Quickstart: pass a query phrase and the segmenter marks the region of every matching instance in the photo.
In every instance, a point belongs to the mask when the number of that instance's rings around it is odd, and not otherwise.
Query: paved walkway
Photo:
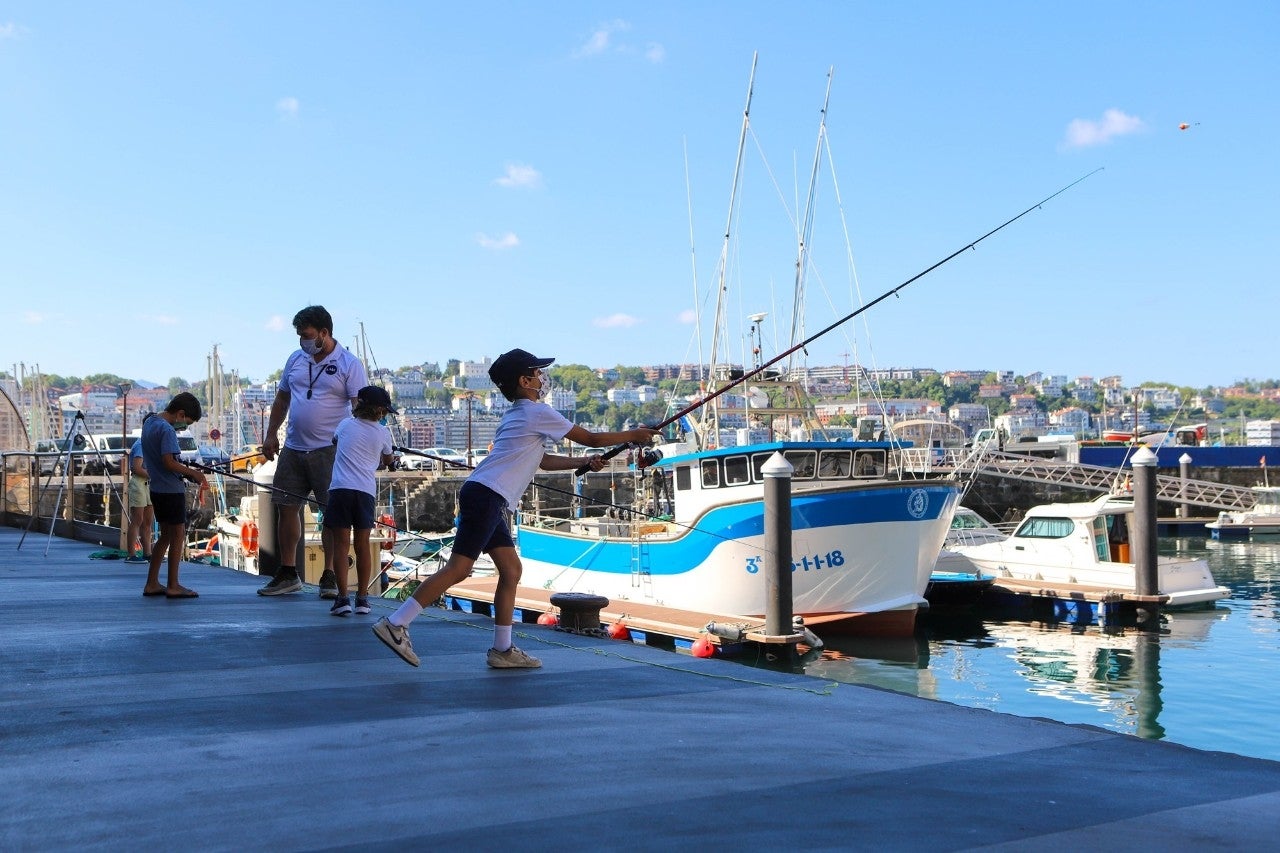
[[[518,643],[545,662],[539,671],[490,671],[483,665],[492,630],[486,618],[431,609],[413,625],[423,667],[409,668],[373,637],[368,625],[391,605],[378,603],[372,617],[331,618],[314,591],[272,600],[254,595],[260,579],[215,567],[184,565],[182,579],[202,594],[189,602],[140,597],[145,566],[89,559],[94,546],[35,535],[17,549],[20,531],[0,529],[0,849],[271,850],[378,847],[505,849],[1004,849],[1268,848],[1280,833],[1280,764],[933,702],[879,690],[830,683],[521,625]]]

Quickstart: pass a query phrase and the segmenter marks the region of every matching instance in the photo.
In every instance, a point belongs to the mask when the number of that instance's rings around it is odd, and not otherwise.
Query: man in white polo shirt
[[[301,591],[302,585],[294,562],[298,543],[302,535],[302,505],[311,493],[320,504],[326,504],[335,453],[334,436],[338,424],[350,414],[359,390],[368,384],[363,364],[333,338],[331,314],[319,305],[303,308],[292,321],[301,347],[288,358],[276,393],[263,443],[263,453],[268,460],[277,459],[272,500],[280,509],[278,528],[280,566],[272,580],[257,591],[261,595],[272,596]],[[337,588],[331,532],[325,527],[321,533],[325,565],[320,581],[320,598],[337,598]],[[288,422],[283,449],[277,435],[287,412]]]

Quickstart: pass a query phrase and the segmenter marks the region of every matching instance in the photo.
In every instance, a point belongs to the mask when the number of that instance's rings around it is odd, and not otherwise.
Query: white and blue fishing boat
[[[822,427],[805,422],[804,389],[795,368],[764,372],[845,320],[807,338],[804,333],[804,278],[808,269],[812,205],[826,138],[824,100],[805,214],[788,221],[803,223],[798,233],[790,348],[762,365],[764,311],[748,315],[755,365],[750,372],[734,368],[725,357],[728,276],[738,185],[749,127],[755,65],[753,58],[727,223],[715,283],[716,305],[710,349],[710,370],[700,377],[699,400],[663,423],[678,423],[693,443],[662,448],[636,476],[639,500],[634,510],[611,508],[612,517],[556,519],[525,511],[517,526],[524,586],[606,596],[616,610],[628,601],[720,616],[760,617],[766,606],[763,466],[779,452],[793,468],[791,501],[793,610],[813,629],[885,636],[909,635],[961,495],[956,481],[915,479],[904,473],[898,443],[870,440],[812,441]],[[754,377],[760,378],[734,398],[720,396]]]
[[[760,617],[765,610],[763,464],[778,452],[794,467],[792,486],[792,562],[793,610],[816,630],[882,636],[909,635],[961,494],[954,481],[900,480],[891,476],[889,442],[787,441],[668,455],[651,466],[649,477],[662,484],[652,492],[669,495],[671,514],[660,519],[639,512],[628,518],[552,518],[525,512],[519,518],[518,543],[524,568],[522,586],[603,595],[613,602],[630,601],[716,615]]]

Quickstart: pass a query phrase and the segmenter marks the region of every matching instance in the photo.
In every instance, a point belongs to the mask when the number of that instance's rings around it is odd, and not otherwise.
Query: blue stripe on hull
[[[832,491],[793,497],[793,535],[826,528],[936,521],[958,494],[955,485],[925,484]],[[763,503],[759,500],[712,509],[699,522],[697,528],[670,540],[642,540],[648,571],[653,576],[684,574],[698,569],[725,540],[736,541],[763,536]],[[573,569],[615,574],[631,574],[634,548],[629,540],[604,540],[525,527],[519,528],[519,547],[523,559]]]

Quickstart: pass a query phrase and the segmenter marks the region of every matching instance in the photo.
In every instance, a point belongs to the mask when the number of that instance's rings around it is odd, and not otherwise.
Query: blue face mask
[[[309,356],[313,357],[321,351],[322,345],[318,337],[314,339],[300,339],[300,348]]]

